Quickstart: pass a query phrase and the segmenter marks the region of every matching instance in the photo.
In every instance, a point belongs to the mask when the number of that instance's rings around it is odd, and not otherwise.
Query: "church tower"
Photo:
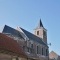
[[[42,41],[47,44],[47,31],[44,27],[41,20],[40,18],[38,26],[34,29],[34,34],[39,37],[42,38]]]

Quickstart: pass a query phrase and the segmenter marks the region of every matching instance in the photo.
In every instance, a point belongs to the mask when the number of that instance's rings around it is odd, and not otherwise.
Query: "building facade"
[[[60,60],[60,55],[59,55],[53,51],[52,50],[49,54],[49,59],[52,60]]]
[[[25,53],[28,57],[27,60],[49,60],[49,48],[47,44],[47,31],[44,27],[41,21],[41,18],[38,25],[34,30],[34,34],[29,32],[26,30],[20,27],[18,27],[15,29],[12,28],[6,25],[5,25],[3,30],[2,33],[7,35],[8,36],[12,38],[18,42],[19,45],[20,43],[20,45],[23,49]]]
[[[0,33],[0,60],[15,60],[19,59],[20,60],[27,60],[27,56],[20,45],[17,43],[18,42],[13,39],[9,37],[4,34]]]

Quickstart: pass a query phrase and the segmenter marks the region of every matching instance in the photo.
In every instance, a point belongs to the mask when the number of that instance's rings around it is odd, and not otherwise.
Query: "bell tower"
[[[47,44],[47,31],[44,27],[40,18],[38,25],[34,30],[34,34],[39,37],[42,38],[42,41]]]

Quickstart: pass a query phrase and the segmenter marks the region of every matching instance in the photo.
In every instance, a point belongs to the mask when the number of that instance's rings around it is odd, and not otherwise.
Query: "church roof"
[[[26,35],[28,38],[34,41],[44,45],[48,47],[47,44],[45,44],[42,40],[42,39],[31,33],[22,28],[20,28]],[[5,25],[2,33],[9,33],[13,35],[14,36],[22,37],[23,38],[20,32],[6,25]]]
[[[44,27],[40,18],[37,28]]]
[[[10,27],[6,25],[5,25],[3,30],[2,33],[5,33],[10,34],[17,37],[23,38],[20,33],[20,32],[15,29]]]
[[[44,45],[47,46],[47,44],[45,44],[42,40],[42,39],[31,33],[22,28],[20,29],[25,33],[28,38],[34,41]]]
[[[26,57],[26,56],[22,48],[17,42],[17,41],[9,37],[4,34],[0,33],[0,53],[1,51],[5,52],[5,50],[7,54],[15,55],[18,56],[22,57]],[[9,54],[9,52],[10,52],[10,53]]]

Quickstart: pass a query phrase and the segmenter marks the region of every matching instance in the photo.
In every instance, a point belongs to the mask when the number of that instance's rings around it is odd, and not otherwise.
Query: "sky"
[[[41,19],[44,26],[47,30],[47,36],[48,44],[51,43],[51,47],[50,45],[48,45],[49,47],[49,51],[53,51],[52,50],[56,52],[56,53],[60,55],[60,26],[59,28],[60,24],[60,0],[0,0],[0,30],[2,30],[2,28],[5,24],[11,27],[16,28],[18,26],[19,26],[27,30],[28,31],[33,33],[35,31],[33,31],[36,27],[37,26],[40,19]]]

